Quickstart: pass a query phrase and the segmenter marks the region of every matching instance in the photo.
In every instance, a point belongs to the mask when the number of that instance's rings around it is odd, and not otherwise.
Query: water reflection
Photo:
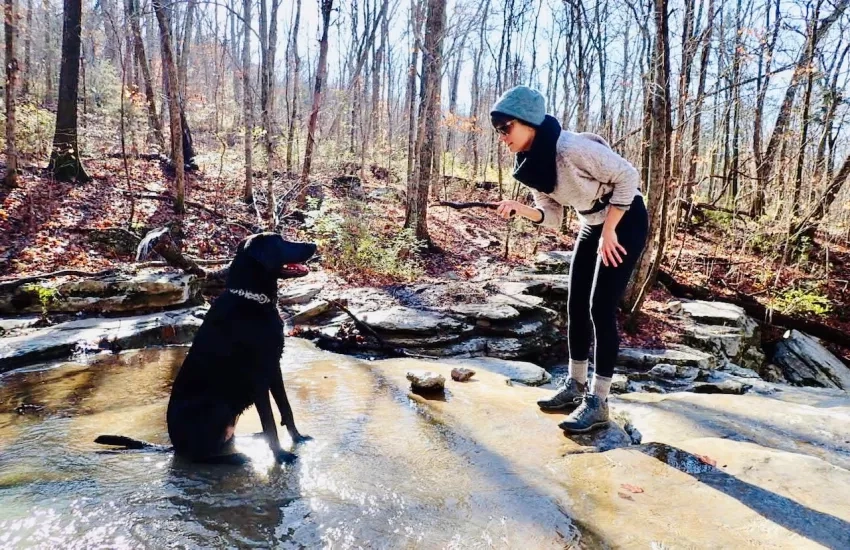
[[[91,442],[100,433],[114,433],[167,444],[165,414],[170,383],[186,351],[182,348],[133,352],[91,360],[90,364],[72,363],[9,373],[0,378],[0,547],[193,547],[250,546],[294,548],[505,547],[562,548],[577,539],[576,529],[538,475],[509,461],[503,453],[516,451],[509,433],[489,429],[495,439],[485,447],[471,440],[462,428],[476,429],[490,412],[459,397],[428,404],[439,407],[457,403],[472,416],[446,423],[405,390],[404,363],[371,366],[355,359],[324,353],[299,340],[289,340],[284,361],[284,378],[300,429],[316,439],[294,449],[300,457],[293,466],[276,465],[265,441],[251,435],[262,430],[255,410],[246,411],[237,427],[236,448],[253,459],[249,467],[190,465],[162,452],[103,452]],[[510,414],[519,414],[527,399],[496,402]],[[38,413],[19,415],[13,411],[23,403],[45,407]],[[283,445],[289,444],[286,432],[280,428]]]

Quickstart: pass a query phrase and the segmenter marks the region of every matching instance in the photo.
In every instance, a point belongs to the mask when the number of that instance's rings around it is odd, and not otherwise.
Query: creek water
[[[293,465],[275,465],[265,442],[251,434],[262,430],[255,410],[246,411],[237,427],[237,448],[252,459],[245,467],[189,465],[164,452],[136,451],[113,452],[92,442],[99,434],[110,433],[168,444],[165,414],[171,384],[187,348],[155,348],[94,358],[88,361],[45,364],[0,375],[0,548],[243,547],[318,548],[562,548],[586,544],[566,511],[568,503],[547,489],[548,481],[534,473],[547,471],[543,455],[558,455],[517,445],[523,414],[537,414],[523,390],[500,394],[493,408],[484,407],[489,385],[473,380],[460,392],[450,391],[434,406],[407,391],[404,375],[409,360],[367,361],[320,351],[304,341],[289,339],[282,363],[285,383],[299,429],[315,439],[293,449],[300,456]],[[516,417],[487,430],[494,409]],[[547,450],[553,450],[562,439],[552,427]],[[289,443],[284,427],[279,432],[285,448]],[[455,401],[457,413],[446,413]]]

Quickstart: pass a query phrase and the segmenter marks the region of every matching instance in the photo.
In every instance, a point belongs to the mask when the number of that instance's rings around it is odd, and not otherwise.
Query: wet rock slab
[[[166,307],[173,307],[192,302],[198,299],[199,289],[196,276],[166,268],[146,268],[134,273],[121,272],[104,277],[75,280],[67,278],[22,285],[10,291],[0,291],[0,314],[38,313],[44,310],[53,313],[107,313],[130,312]]]
[[[818,339],[795,330],[791,330],[785,333],[782,340],[778,343],[774,358],[774,363],[779,366],[789,382],[796,385],[838,388],[850,393],[850,369],[822,345]]]
[[[119,350],[153,345],[190,343],[202,322],[208,306],[198,307],[139,316],[118,318],[90,318],[68,322],[33,330],[25,334],[0,339],[0,373],[14,368],[51,359],[67,357],[79,350]]]

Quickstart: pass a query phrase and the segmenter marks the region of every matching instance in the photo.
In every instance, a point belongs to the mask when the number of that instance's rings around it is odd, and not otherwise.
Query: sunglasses
[[[502,125],[496,126],[494,128],[496,132],[504,136],[508,135],[510,131],[511,126],[515,121],[512,120]]]

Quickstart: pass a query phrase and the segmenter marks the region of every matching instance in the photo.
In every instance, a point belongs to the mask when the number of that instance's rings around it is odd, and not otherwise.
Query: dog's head
[[[287,241],[280,234],[269,232],[250,235],[240,243],[237,249],[236,259],[243,260],[247,259],[251,263],[255,263],[268,275],[277,279],[303,277],[309,273],[309,269],[305,264],[316,252],[317,246],[313,243],[306,243]]]

